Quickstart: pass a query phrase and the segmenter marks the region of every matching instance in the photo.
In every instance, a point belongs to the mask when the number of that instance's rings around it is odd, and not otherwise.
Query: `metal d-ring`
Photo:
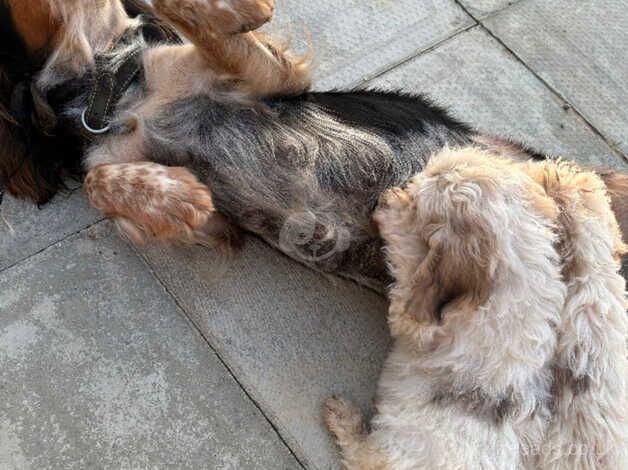
[[[101,129],[94,129],[90,127],[87,123],[86,119],[86,115],[88,108],[86,107],[82,113],[81,117],[81,121],[84,128],[89,132],[93,134],[98,135],[103,134],[109,131],[111,126],[112,125],[108,124],[104,127]]]

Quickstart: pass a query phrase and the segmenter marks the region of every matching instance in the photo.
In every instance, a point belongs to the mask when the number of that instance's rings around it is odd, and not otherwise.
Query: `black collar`
[[[135,31],[127,31],[118,42],[115,47],[113,57],[109,54],[96,58],[95,65],[94,81],[88,99],[88,103],[81,116],[81,121],[84,131],[93,136],[107,133],[110,128],[110,121],[118,102],[131,85],[137,78],[142,68],[142,58],[143,46],[141,42],[137,40]]]
[[[114,47],[115,60],[107,56],[97,57],[96,62],[95,78],[87,106],[81,115],[81,121],[84,131],[88,133],[88,138],[108,133],[110,126],[110,122],[117,104],[127,90],[137,79],[141,75],[142,67],[142,54],[145,44],[155,42],[180,43],[181,39],[150,18],[139,16],[140,27],[127,30],[122,36]]]

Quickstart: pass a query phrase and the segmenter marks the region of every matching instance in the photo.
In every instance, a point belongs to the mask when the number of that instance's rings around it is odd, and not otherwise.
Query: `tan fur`
[[[496,137],[488,135],[476,135],[473,139],[476,144],[485,151],[495,156],[510,159],[517,161],[527,161],[531,158],[529,153],[519,146],[515,145]]]
[[[386,245],[391,271],[396,281],[390,292],[389,322],[395,343],[380,379],[378,404],[371,434],[367,433],[358,409],[342,399],[329,399],[324,410],[325,421],[340,447],[346,469],[509,469],[518,468],[610,470],[628,468],[628,411],[626,349],[627,327],[623,279],[618,273],[618,258],[625,250],[606,189],[600,177],[571,164],[556,162],[520,162],[506,151],[505,159],[483,145],[484,151],[473,147],[441,151],[404,189],[396,188],[384,194],[374,216]]]
[[[332,400],[325,409],[326,421],[337,437],[347,469],[464,469],[469,468],[506,469],[530,467],[544,436],[548,416],[552,373],[551,363],[556,348],[556,331],[565,291],[560,278],[560,261],[554,246],[553,222],[559,210],[543,189],[520,169],[515,171],[516,164],[471,147],[459,150],[445,150],[432,158],[423,173],[410,180],[405,189],[396,188],[383,195],[374,216],[379,226],[395,282],[390,292],[389,324],[395,343],[379,382],[377,412],[370,435],[355,432],[356,412],[347,402]]]
[[[91,170],[87,176],[85,186],[91,204],[115,222],[121,230],[135,242],[141,243],[147,238],[152,238],[162,241],[181,241],[211,244],[207,230],[216,231],[208,225],[226,224],[223,218],[215,212],[209,191],[186,168],[167,167],[147,162],[102,165]]]
[[[548,162],[529,164],[528,171],[545,189],[561,208],[559,221],[561,232],[560,252],[564,263],[563,274],[568,291],[568,297],[562,312],[558,348],[556,356],[555,413],[546,437],[539,464],[542,468],[587,470],[628,468],[628,362],[626,358],[626,340],[628,336],[624,279],[619,273],[619,259],[626,251],[606,187],[600,177],[592,172],[583,170],[571,163]]]
[[[624,243],[626,240],[626,236],[628,233],[628,174],[611,171],[601,171],[600,174],[607,189],[608,193],[611,198],[611,205],[616,218],[621,230],[624,235]]]
[[[13,21],[17,29],[28,48],[34,51],[38,51],[44,49],[49,46],[58,26],[52,19],[49,2],[42,0],[8,0]]]
[[[275,44],[269,36],[252,32],[271,18],[274,1],[269,0],[211,0],[157,0],[153,3],[160,17],[176,26],[194,44],[211,69],[225,80],[236,82],[241,90],[253,96],[262,96],[278,94],[297,94],[307,88],[310,82],[310,70],[306,59],[293,56],[285,48]],[[220,3],[226,4],[224,8],[219,8]]]
[[[67,68],[75,72],[83,69],[92,63],[95,52],[107,50],[128,25],[129,21],[119,0],[9,0],[13,20],[19,33],[23,37],[28,48],[36,52],[40,51],[53,52],[49,59],[49,63],[61,68]]]

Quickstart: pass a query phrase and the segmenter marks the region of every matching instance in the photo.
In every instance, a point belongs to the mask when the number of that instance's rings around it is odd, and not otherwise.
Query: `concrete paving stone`
[[[9,266],[92,224],[102,217],[91,208],[77,183],[72,183],[71,192],[61,193],[56,196],[53,201],[39,208],[30,201],[17,200],[9,196],[5,196],[4,201],[0,207],[0,271]]]
[[[244,251],[235,258],[227,271],[221,275],[216,274],[216,261],[209,252],[197,248],[165,249],[153,247],[144,253],[157,275],[208,338],[247,390],[272,420],[286,441],[308,468],[327,469],[340,468],[336,450],[321,422],[321,408],[323,400],[334,393],[356,400],[366,411],[370,406],[375,394],[376,382],[390,341],[385,320],[386,302],[383,297],[349,282],[326,277],[301,266],[253,238],[249,238]]]
[[[449,108],[456,117],[485,132],[513,138],[552,155],[559,155],[588,165],[626,169],[628,164],[616,153],[570,108],[486,32],[478,27],[462,33],[439,47],[407,63],[380,77],[367,85],[389,89],[399,88],[410,91],[424,93],[433,98],[436,102]]]
[[[486,26],[496,35],[544,80],[575,106],[578,111],[615,145],[628,155],[628,28],[628,5],[625,0],[597,0],[593,1],[571,0],[523,0],[514,6],[487,20]]]
[[[472,15],[476,18],[481,18],[508,7],[516,3],[521,0],[459,0],[459,3],[463,5],[469,12]]]
[[[299,464],[208,346],[136,255],[103,223],[64,241],[0,274],[0,466],[3,470],[48,469],[144,469],[165,468],[188,469],[298,469]]]
[[[473,20],[452,0],[328,0],[322,1],[300,0],[277,0],[275,16],[268,29],[284,37],[291,32],[295,49],[303,51],[309,37],[317,66],[314,87],[321,90],[337,87],[345,87],[416,54],[472,24]]]

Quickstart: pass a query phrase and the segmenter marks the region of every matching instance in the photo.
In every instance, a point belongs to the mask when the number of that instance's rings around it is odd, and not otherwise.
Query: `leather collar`
[[[82,120],[83,130],[92,135],[101,135],[109,131],[111,118],[120,99],[139,75],[142,65],[142,56],[143,48],[140,41],[135,40],[136,31],[127,31],[118,42],[114,48],[115,53],[96,58],[94,80],[87,105],[82,114]]]
[[[95,77],[87,106],[83,112],[81,120],[84,132],[90,138],[107,133],[110,128],[110,122],[117,104],[127,90],[138,78],[141,74],[142,68],[142,54],[145,43],[181,43],[181,39],[175,34],[149,18],[139,16],[140,26],[126,31],[113,48],[114,53],[96,58]],[[142,40],[137,40],[140,35]]]

